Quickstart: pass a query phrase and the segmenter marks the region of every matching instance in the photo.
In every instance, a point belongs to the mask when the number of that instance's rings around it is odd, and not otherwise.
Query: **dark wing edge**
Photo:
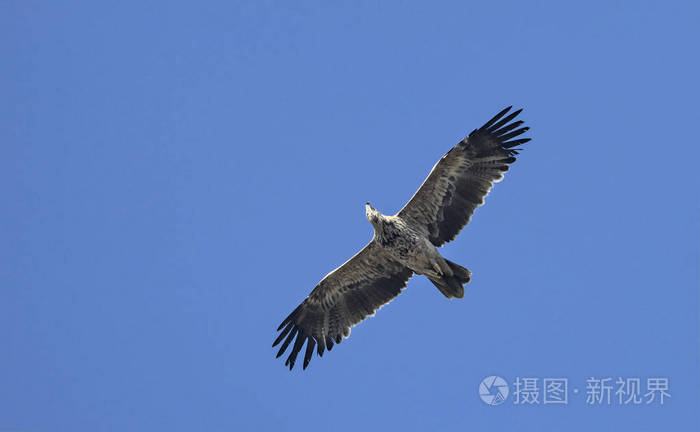
[[[476,208],[484,203],[484,199],[494,184],[502,179],[504,174],[515,160],[519,149],[513,148],[528,142],[530,138],[514,139],[530,129],[522,126],[523,121],[512,121],[523,109],[508,114],[512,106],[502,110],[480,128],[476,129],[441,158],[416,193],[397,215],[425,234],[434,245],[438,247],[454,239],[469,221]]]
[[[273,347],[282,342],[276,357],[281,357],[293,341],[292,349],[284,364],[291,371],[305,342],[306,345],[302,369],[306,369],[316,348],[318,356],[322,356],[326,348],[330,351],[334,346],[350,335],[351,327],[362,321],[368,316],[372,316],[380,307],[394,299],[405,288],[406,283],[413,273],[410,269],[387,257],[378,245],[372,241],[348,261],[327,275],[306,298],[279,326],[277,330],[281,332],[273,343]]]

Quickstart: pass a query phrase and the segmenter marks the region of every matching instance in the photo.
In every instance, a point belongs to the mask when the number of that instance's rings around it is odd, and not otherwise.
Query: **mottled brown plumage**
[[[276,357],[280,356],[292,345],[291,351],[285,363],[291,370],[302,347],[306,344],[303,367],[307,367],[314,351],[320,356],[350,334],[350,329],[397,296],[414,273],[425,275],[448,298],[464,296],[463,285],[470,280],[470,271],[443,258],[436,248],[453,239],[469,221],[475,209],[481,204],[495,182],[500,181],[518,153],[513,147],[526,143],[530,138],[513,139],[530,129],[522,126],[522,121],[511,122],[522,110],[506,115],[512,107],[508,107],[460,142],[440,159],[421,186],[404,208],[392,217],[383,215],[367,204],[367,217],[375,229],[375,236],[369,244],[348,261],[327,275],[308,296],[278,327],[279,334],[272,346],[282,343]]]

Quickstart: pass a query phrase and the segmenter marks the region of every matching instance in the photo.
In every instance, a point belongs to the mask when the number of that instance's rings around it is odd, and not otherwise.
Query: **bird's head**
[[[372,225],[376,225],[378,222],[381,215],[382,214],[375,209],[374,209],[368,201],[366,204],[366,216]]]

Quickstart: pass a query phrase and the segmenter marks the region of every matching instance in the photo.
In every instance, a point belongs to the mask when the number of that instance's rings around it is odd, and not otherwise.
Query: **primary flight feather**
[[[529,138],[514,139],[528,130],[521,121],[513,121],[522,109],[508,114],[512,107],[507,107],[456,145],[439,160],[419,189],[404,207],[394,216],[383,215],[366,202],[366,216],[375,229],[374,237],[361,251],[323,278],[307,297],[277,328],[280,332],[272,347],[282,343],[276,357],[281,357],[291,344],[291,351],[284,364],[291,370],[300,351],[306,342],[303,369],[307,367],[314,351],[320,356],[350,334],[351,327],[372,315],[378,308],[394,299],[405,287],[408,280],[414,273],[424,275],[448,298],[463,298],[465,285],[470,279],[471,271],[442,257],[436,248],[452,240],[469,221],[474,211],[484,200],[494,183],[501,180],[518,153],[515,147],[528,142]]]

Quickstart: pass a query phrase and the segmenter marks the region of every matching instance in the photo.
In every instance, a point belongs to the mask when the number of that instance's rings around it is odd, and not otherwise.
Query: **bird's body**
[[[415,274],[427,276],[430,280],[440,280],[444,277],[453,277],[454,273],[447,260],[445,260],[427,237],[421,234],[419,230],[414,229],[399,216],[386,216],[379,213],[367,202],[366,207],[368,218],[373,225],[375,230],[373,241],[382,248],[387,255],[397,262],[412,270]],[[456,293],[452,295],[446,294],[448,298],[453,296],[462,297],[464,292],[459,283]]]
[[[350,329],[397,296],[413,274],[425,275],[446,298],[464,297],[464,284],[470,281],[471,271],[442,257],[437,248],[452,240],[467,223],[495,182],[500,181],[517,154],[513,147],[526,143],[529,139],[511,139],[528,131],[528,127],[518,128],[523,121],[510,122],[521,112],[517,111],[505,116],[510,107],[499,113],[480,128],[475,130],[443,156],[411,199],[395,216],[384,216],[367,203],[366,214],[375,231],[373,239],[356,255],[324,277],[309,295],[278,327],[279,334],[272,346],[283,343],[278,352],[279,358],[294,341],[291,352],[285,364],[292,370],[297,356],[305,342],[304,368],[306,368],[315,349],[319,356],[350,335]]]
[[[392,258],[410,268],[415,272],[420,273],[421,261],[420,257],[429,255],[438,251],[435,248],[427,239],[411,228],[399,216],[386,216],[378,214],[376,222],[372,221],[375,230],[374,241],[383,248]],[[367,204],[367,210],[377,213],[369,204]]]

